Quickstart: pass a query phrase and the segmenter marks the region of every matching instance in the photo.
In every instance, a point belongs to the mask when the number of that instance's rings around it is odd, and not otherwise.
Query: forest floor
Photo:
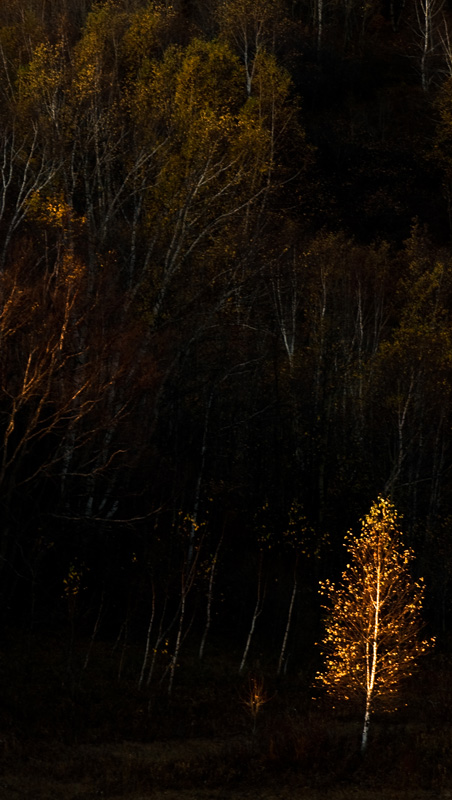
[[[143,743],[125,742],[121,744],[71,745],[58,744],[34,746],[31,753],[23,753],[21,757],[5,758],[0,780],[0,800],[94,800],[101,797],[110,800],[296,800],[418,800],[436,800],[452,798],[452,788],[439,787],[434,790],[404,786],[378,785],[363,774],[355,774],[351,780],[342,781],[335,785],[326,777],[318,776],[318,786],[312,785],[312,776],[308,783],[298,771],[272,774],[267,771],[251,776],[235,775],[231,769],[235,749],[240,752],[240,760],[243,760],[243,741],[226,741],[207,739],[189,739],[178,741]],[[214,781],[209,775],[213,761],[216,765]],[[225,773],[223,781],[218,777],[223,762]]]
[[[42,638],[27,647],[28,641],[15,636],[0,658],[0,800],[243,800],[452,800],[452,668],[436,667],[411,689],[398,713],[373,717],[366,757],[359,756],[361,726],[358,714],[333,712],[328,705],[312,702],[310,684],[303,685],[297,675],[276,686],[268,678],[268,700],[253,720],[247,700],[248,678],[238,678],[222,655],[201,670],[196,660],[181,673],[170,703],[164,691],[138,691],[136,684],[141,660],[131,650],[120,681],[111,646],[98,644],[88,668],[68,673],[66,653],[55,638]],[[87,644],[82,642],[78,661],[71,660],[70,666],[83,665]],[[68,675],[75,676],[78,681],[68,682]]]

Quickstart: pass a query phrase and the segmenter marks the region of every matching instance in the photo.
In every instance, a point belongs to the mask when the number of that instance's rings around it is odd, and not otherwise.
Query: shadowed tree
[[[284,15],[284,7],[280,0],[261,0],[257,2],[253,0],[228,0],[219,3],[218,12],[219,25],[222,35],[233,44],[242,59],[245,69],[247,94],[251,95],[257,57],[264,50],[271,52],[274,48],[276,34]]]

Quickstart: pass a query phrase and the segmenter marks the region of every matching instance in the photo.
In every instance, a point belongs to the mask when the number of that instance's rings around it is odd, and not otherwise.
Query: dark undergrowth
[[[452,789],[451,668],[447,659],[435,656],[406,691],[400,710],[373,718],[369,747],[365,757],[359,756],[360,718],[352,709],[333,709],[323,700],[313,700],[309,679],[295,674],[279,679],[261,667],[251,674],[238,675],[235,661],[219,652],[208,654],[202,664],[194,656],[180,670],[170,699],[162,667],[150,688],[137,689],[142,649],[131,647],[122,653],[112,644],[96,643],[86,664],[87,642],[80,642],[71,650],[66,639],[49,635],[36,638],[14,636],[2,646],[0,684],[2,777],[0,781],[0,796],[45,797],[109,797],[133,797],[165,789],[203,790],[221,787],[299,786],[331,792],[340,787],[362,787],[366,792],[382,786],[388,791],[425,791],[437,798]],[[249,704],[250,681],[258,673],[262,702],[254,715]],[[43,793],[39,786],[54,786]]]

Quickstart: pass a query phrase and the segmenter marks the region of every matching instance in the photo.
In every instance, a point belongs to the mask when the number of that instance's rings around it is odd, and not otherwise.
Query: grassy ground
[[[157,681],[152,690],[137,690],[141,651],[128,651],[125,659],[110,645],[97,645],[83,670],[87,644],[81,643],[71,653],[59,639],[40,638],[32,642],[15,638],[5,645],[0,661],[0,800],[87,800],[101,797],[116,800],[300,800],[414,800],[452,798],[452,736],[451,719],[452,670],[444,660],[406,695],[407,706],[399,713],[374,718],[366,758],[359,757],[360,717],[333,714],[329,707],[312,702],[309,685],[296,675],[279,683],[266,675],[263,689],[267,700],[253,718],[249,705],[249,676],[240,677],[219,651],[201,665],[195,659],[180,669],[171,701]]]
[[[104,797],[110,800],[142,800],[152,798],[158,800],[240,800],[247,798],[270,800],[323,800],[327,797],[331,800],[422,800],[452,797],[452,793],[446,787],[430,789],[408,785],[396,787],[393,778],[378,785],[363,774],[334,785],[327,777],[318,779],[319,786],[312,785],[312,779],[304,777],[302,772],[293,771],[277,774],[263,770],[260,775],[255,774],[235,776],[231,767],[234,745],[202,740],[188,740],[183,742],[160,742],[148,744],[125,743],[121,745],[75,746],[71,747],[55,745],[41,749],[41,753],[8,764],[0,778],[0,797],[5,800],[16,797],[23,800],[75,800]],[[243,744],[239,744],[241,761],[244,757]]]
[[[318,777],[319,786],[312,785],[312,779],[295,770],[278,774],[262,770],[261,774],[234,776],[231,761],[235,744],[202,740],[187,740],[182,742],[159,742],[148,744],[126,743],[121,745],[75,746],[71,747],[56,745],[41,749],[41,753],[8,763],[0,778],[0,799],[7,800],[16,797],[24,800],[85,800],[103,797],[112,800],[150,800],[241,800],[248,797],[257,800],[330,800],[426,800],[430,798],[451,798],[452,794],[446,787],[431,789],[413,786],[410,781],[406,786],[394,786],[394,776],[378,785],[363,774],[335,785],[327,778]],[[240,760],[244,760],[243,744],[239,744]]]

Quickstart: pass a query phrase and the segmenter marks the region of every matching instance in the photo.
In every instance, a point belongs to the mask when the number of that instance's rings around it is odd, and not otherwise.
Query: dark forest
[[[439,795],[452,780],[448,718],[452,701],[452,5],[442,0],[175,0],[174,4],[131,0],[0,0],[0,707],[0,737],[7,777],[15,758],[46,760],[56,741],[73,746],[230,737],[227,752],[202,754],[189,771],[176,759],[149,778],[141,761],[133,791],[160,785],[187,787],[195,778],[212,790],[251,779],[310,783],[377,780],[380,772]],[[325,621],[319,583],[340,580],[348,560],[344,543],[379,497],[389,498],[398,512],[404,541],[412,552],[412,580],[424,579],[424,634],[436,642],[403,688],[398,710],[376,717],[366,760],[358,757],[360,715],[352,704],[332,704],[314,687]],[[136,798],[119,767],[109,761],[93,795],[15,790],[30,798],[107,796]]]

